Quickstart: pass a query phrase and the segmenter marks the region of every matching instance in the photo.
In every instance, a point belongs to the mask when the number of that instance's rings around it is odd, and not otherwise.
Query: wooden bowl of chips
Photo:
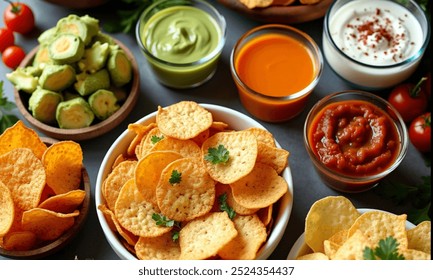
[[[104,158],[98,173],[95,194],[98,218],[107,240],[120,259],[155,259],[156,254],[161,259],[268,259],[282,238],[291,213],[293,198],[293,183],[288,160],[288,153],[276,142],[271,133],[256,121],[243,114],[222,106],[183,101],[149,114],[128,127],[111,146]],[[235,189],[242,190],[245,184],[258,181],[270,178],[258,192],[263,199],[258,199],[255,205],[246,197],[255,193],[234,190],[230,185],[237,184]],[[243,251],[235,246],[242,243],[235,237],[237,231],[240,238],[243,234],[238,223],[245,223],[249,233],[257,232],[248,242],[250,250]],[[214,162],[223,149],[228,156],[225,163],[212,172]],[[265,155],[268,148],[281,160],[272,168]],[[208,237],[213,241],[203,251],[197,252],[191,247],[202,248]],[[210,226],[205,233],[200,231],[201,225]],[[135,219],[133,212],[148,218]],[[240,158],[245,160],[243,167],[237,165]],[[168,246],[151,246],[153,242]],[[180,188],[173,188],[171,184],[179,184]],[[243,202],[237,205],[235,198]],[[250,170],[243,170],[250,164]],[[230,173],[236,169],[239,174]],[[184,193],[190,193],[187,200]],[[172,128],[175,123],[179,128]],[[276,186],[272,191],[270,185]]]
[[[303,0],[302,3],[298,0],[276,0],[272,1],[268,0],[263,1],[259,0],[258,1],[244,0],[217,0],[222,4],[231,9],[247,16],[248,17],[258,21],[270,23],[295,24],[315,20],[321,18],[325,15],[328,8],[332,2],[332,0]],[[247,3],[248,6],[242,3],[242,2]]]
[[[10,160],[17,159],[8,178],[16,176],[25,177],[28,172],[19,169],[26,166],[28,162],[35,162],[33,155],[42,154],[43,159],[32,169],[30,177],[34,182],[38,181],[37,177],[39,166],[43,165],[46,176],[43,189],[35,193],[42,193],[37,197],[36,206],[25,211],[21,210],[21,223],[17,223],[15,218],[7,232],[0,226],[2,232],[0,236],[0,255],[13,259],[41,259],[55,253],[65,247],[78,233],[82,227],[88,215],[90,204],[91,189],[89,176],[85,167],[77,165],[70,174],[75,173],[74,178],[68,176],[63,168],[67,167],[70,157],[76,152],[81,153],[78,143],[70,141],[60,142],[51,138],[39,138],[34,131],[25,127],[21,122],[12,128],[13,133],[5,132],[1,137],[2,141],[7,140],[11,137],[16,140],[9,152],[5,151],[4,147],[0,147],[0,165],[4,168]],[[6,180],[0,170],[0,182],[1,198],[9,197],[10,199],[0,199],[2,206],[2,213],[8,215],[6,209],[10,206],[14,207],[15,217],[19,213],[16,205],[20,203],[19,195],[12,190],[18,188]],[[66,183],[60,188],[66,187],[71,189],[58,194],[46,184],[58,185],[54,181]],[[18,150],[23,150],[31,156],[19,155]],[[27,196],[23,201],[34,200]],[[32,187],[34,190],[39,183],[35,183]],[[19,157],[25,157],[26,164]],[[58,160],[62,160],[64,164],[58,164]],[[56,172],[52,169],[57,165]],[[10,216],[5,219],[10,221]],[[76,151],[70,153],[71,149]],[[31,190],[26,193],[33,193]],[[17,137],[17,133],[22,135]]]
[[[306,218],[306,231],[296,240],[289,253],[287,259],[292,260],[300,259],[305,260],[338,260],[365,259],[364,252],[365,247],[373,249],[379,246],[379,241],[392,237],[399,243],[398,252],[406,259],[431,259],[431,222],[427,221],[421,223],[416,226],[408,220],[406,214],[397,215],[383,210],[366,208],[357,208],[344,196],[330,196],[322,199],[313,204]],[[328,230],[324,230],[323,224],[327,225]]]
[[[139,93],[139,88],[140,80],[137,62],[132,52],[122,43],[116,39],[112,38],[115,43],[125,52],[131,64],[132,70],[132,78],[129,83],[121,87],[110,86],[109,90],[120,96],[126,96],[122,102],[117,102],[120,104],[120,108],[110,116],[104,120],[100,120],[95,116],[93,121],[90,126],[82,128],[60,128],[58,124],[47,124],[35,118],[29,108],[29,100],[31,95],[21,90],[14,89],[15,102],[20,112],[31,125],[41,132],[50,137],[61,140],[67,140],[80,141],[95,138],[106,133],[121,123],[133,109],[138,99]],[[21,63],[19,67],[26,67],[31,65],[40,46],[37,46],[27,54]],[[70,89],[66,89],[61,95],[65,95]]]

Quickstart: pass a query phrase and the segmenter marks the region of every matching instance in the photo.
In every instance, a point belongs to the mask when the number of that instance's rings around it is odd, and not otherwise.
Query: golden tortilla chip
[[[279,200],[282,196],[288,192],[288,183],[280,176],[277,173],[273,168],[267,165],[259,163],[256,163],[255,167],[249,174],[230,184],[234,200],[245,208],[262,208],[267,207]]]
[[[12,251],[21,251],[30,250],[34,248],[37,244],[37,238],[35,234],[33,232],[29,231],[15,231],[9,233],[5,236],[3,238],[3,243],[2,247],[7,250]]]
[[[305,243],[315,252],[324,252],[323,241],[328,239],[336,233],[342,230],[350,228],[355,221],[360,215],[359,213],[350,200],[342,196],[328,196],[317,201],[312,205],[307,215],[305,225]]]
[[[12,225],[14,220],[15,212],[14,204],[11,192],[8,187],[6,187],[0,180],[0,210],[1,208],[0,215],[0,237],[4,236],[9,230],[10,229]]]
[[[113,169],[113,170],[107,177],[104,181],[103,188],[103,194],[107,204],[108,208],[113,210],[121,188],[128,180],[134,177],[135,172],[135,168],[137,164],[137,161],[129,160],[122,162]]]
[[[28,210],[36,207],[39,203],[46,181],[46,174],[42,163],[30,149],[26,148],[17,148],[0,156],[0,181],[10,189],[14,201],[15,207],[25,210]]]
[[[16,148],[27,148],[33,151],[38,159],[42,159],[43,154],[47,148],[47,147],[39,137],[37,133],[33,130],[25,126],[23,122],[20,120],[12,126],[6,129],[0,136],[0,156]]]
[[[179,237],[181,252],[180,259],[193,260],[206,259],[217,255],[220,250],[228,243],[236,237],[238,233],[232,220],[228,216],[226,212],[213,212],[193,220],[188,223],[180,230]]]
[[[83,157],[83,153],[80,145],[73,141],[61,141],[53,144],[47,149],[43,155],[42,160],[46,173],[46,181],[50,188],[57,194],[65,193],[79,188],[82,179]]]
[[[200,158],[183,158],[174,161],[167,166],[162,172],[156,191],[156,196],[159,207],[162,213],[170,219],[177,221],[188,221],[208,213],[212,208],[215,198],[215,181],[209,175],[204,167]]]
[[[179,259],[180,255],[180,247],[178,242],[173,241],[171,231],[160,236],[154,237],[140,237],[135,247],[135,251],[138,259],[143,260],[175,260]]]
[[[81,205],[85,198],[86,194],[85,190],[77,189],[78,190],[73,190],[66,193],[61,194],[52,196],[41,203],[38,207],[44,209],[50,210],[55,212],[64,213],[70,213],[76,210]]]
[[[267,237],[266,228],[260,220],[256,215],[243,216],[237,215],[233,220],[236,230],[238,231],[238,235],[227,244],[223,248],[219,250],[218,254],[221,258],[226,259],[248,260],[252,260],[256,258],[258,250],[265,241]]]
[[[407,231],[408,245],[408,249],[413,249],[425,252],[426,253],[431,254],[431,221],[424,221],[420,223],[415,227]]]
[[[212,125],[213,119],[212,114],[195,102],[191,101],[182,101],[164,108],[159,105],[156,117],[156,122],[162,133],[168,136],[179,139],[191,139],[197,136],[201,133],[206,130]]]
[[[256,161],[258,150],[257,145],[257,141],[252,134],[242,131],[236,131],[234,132],[220,132],[208,138],[202,145],[202,154],[203,152],[205,166],[211,177],[215,180],[224,184],[230,184],[245,176],[253,170]],[[228,162],[217,163],[219,162],[214,163],[208,158],[212,155],[211,150],[218,150],[221,145],[229,154]]]

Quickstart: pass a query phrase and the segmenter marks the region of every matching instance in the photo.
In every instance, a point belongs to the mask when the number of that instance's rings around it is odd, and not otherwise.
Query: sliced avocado
[[[78,36],[71,34],[60,34],[50,43],[48,47],[49,53],[50,58],[56,62],[60,64],[70,64],[79,61],[82,57],[84,53],[85,47],[83,42]]]
[[[93,37],[99,33],[100,28],[99,24],[99,20],[95,18],[88,15],[85,15],[80,17],[80,20],[86,24],[88,28],[89,34],[91,38],[87,43],[86,45],[92,41]]]
[[[100,89],[108,89],[110,86],[110,77],[108,72],[105,68],[91,74],[84,73],[84,72],[77,75],[77,81],[74,85],[75,88],[80,95],[85,96],[91,94]]]
[[[24,67],[24,71],[28,74],[33,76],[34,77],[39,77],[42,73],[42,68],[35,66],[31,65]]]
[[[118,110],[121,107],[117,104],[117,100],[113,92],[105,89],[101,89],[90,95],[88,101],[91,108],[97,118],[101,120],[105,120]]]
[[[14,71],[10,73],[6,73],[6,77],[14,86],[17,90],[21,90],[30,93],[34,92],[36,90],[38,83],[38,78],[32,75],[23,67],[19,67],[14,70]]]
[[[50,58],[49,49],[48,45],[44,44],[40,44],[39,48],[35,55],[32,65],[36,67],[43,68],[48,64],[55,64],[55,62]]]
[[[50,28],[41,33],[37,39],[40,45],[41,44],[47,44],[52,40],[54,39],[57,33],[57,28],[55,27],[51,27],[53,28]]]
[[[94,119],[94,114],[89,105],[82,97],[78,97],[67,101],[60,102],[57,107],[56,113],[56,117],[59,127],[63,129],[74,129],[88,127],[90,126]]]
[[[93,37],[91,45],[92,44],[96,42],[100,42],[101,44],[106,43],[108,43],[110,45],[114,45],[116,44],[112,37],[106,34],[99,31],[94,37]]]
[[[132,78],[132,68],[131,63],[128,58],[124,51],[120,49],[112,51],[108,59],[107,66],[112,81],[115,86],[120,87],[130,82]]]
[[[39,88],[34,91],[29,99],[29,109],[32,113],[33,117],[42,122],[48,124],[55,124],[56,120],[56,110],[57,106],[63,99],[62,95],[58,93],[40,88]]]
[[[67,91],[63,93],[63,100],[66,101],[79,97],[82,97],[77,93],[69,91]]]
[[[78,63],[79,67],[82,72],[94,73],[99,70],[105,67],[109,53],[109,44],[105,43],[101,44],[100,42],[95,42],[90,48],[86,49],[82,59]]]
[[[91,23],[89,27],[90,20],[84,20],[80,17],[72,14],[59,20],[56,26],[58,34],[72,34],[79,37],[83,41],[84,45],[88,45],[91,41],[93,36],[96,35],[97,31]]]
[[[39,84],[43,89],[52,90],[50,91],[60,92],[65,89],[71,86],[75,82],[76,78],[76,74],[74,68],[67,64],[62,65],[46,65],[39,79]]]

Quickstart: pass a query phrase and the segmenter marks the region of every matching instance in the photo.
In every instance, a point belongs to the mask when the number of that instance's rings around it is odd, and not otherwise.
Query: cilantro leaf
[[[399,254],[398,249],[399,244],[395,238],[391,236],[388,237],[380,240],[378,246],[374,249],[367,247],[364,249],[363,254],[364,259],[369,260],[403,260],[405,259],[403,255]]]
[[[179,232],[181,228],[181,226],[180,222],[169,219],[165,216],[161,214],[157,213],[153,213],[152,215],[152,219],[156,222],[156,225],[168,227],[173,227],[172,232],[172,239],[173,241],[177,241],[179,237]]]
[[[227,212],[228,215],[230,219],[232,219],[236,216],[236,212],[228,205],[227,200],[227,193],[223,193],[218,197],[218,201],[220,206],[220,210],[223,211]]]
[[[209,148],[208,151],[208,155],[207,153],[204,157],[204,159],[214,164],[223,163],[227,163],[229,159],[229,151],[224,147],[225,146],[221,144],[216,148]]]
[[[16,105],[12,102],[8,101],[7,97],[4,97],[3,82],[4,81],[0,81],[0,134],[4,132],[5,130],[13,125],[19,120],[15,115],[10,114],[6,113],[9,112],[15,108],[16,108]]]
[[[151,138],[152,145],[153,144],[155,144],[160,141],[165,137],[163,136],[152,135]]]
[[[171,174],[171,176],[169,180],[169,183],[172,185],[179,183],[180,183],[182,178],[181,177],[182,173],[177,171],[178,170],[173,170]]]

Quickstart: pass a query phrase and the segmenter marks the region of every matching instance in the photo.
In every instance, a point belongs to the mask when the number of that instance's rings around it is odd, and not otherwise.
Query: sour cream
[[[323,44],[323,52],[326,60],[335,73],[347,81],[364,89],[369,90],[383,89],[391,87],[409,78],[417,68],[426,49],[430,38],[430,26],[425,13],[414,0],[409,0],[402,4],[400,0],[335,0],[327,11],[324,21]]]
[[[333,40],[340,49],[349,56],[360,62],[372,65],[391,65],[405,60],[413,55],[421,48],[423,41],[423,34],[421,26],[413,14],[400,5],[390,1],[377,0],[375,1],[354,1],[345,5],[336,12],[330,21],[330,32]]]

